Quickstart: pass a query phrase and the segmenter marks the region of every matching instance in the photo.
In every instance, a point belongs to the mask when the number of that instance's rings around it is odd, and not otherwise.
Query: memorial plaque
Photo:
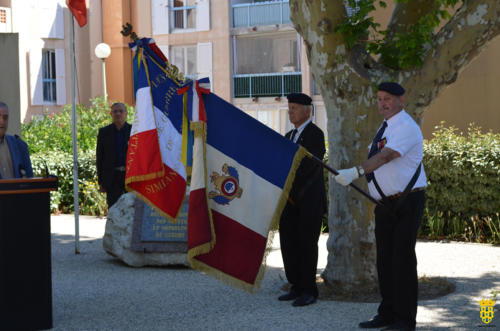
[[[152,208],[141,200],[136,198],[135,207],[135,213],[132,237],[132,250],[144,252],[179,252],[183,253],[187,252],[187,221],[189,196],[187,195],[177,219],[162,216]]]

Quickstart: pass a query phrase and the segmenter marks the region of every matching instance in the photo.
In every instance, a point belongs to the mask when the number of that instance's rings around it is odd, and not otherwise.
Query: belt
[[[121,166],[119,167],[115,167],[114,170],[117,171],[126,171],[126,170],[125,166]]]
[[[403,193],[401,192],[400,192],[390,196],[387,196],[387,199],[391,200],[395,200],[400,198],[401,197]],[[425,187],[419,187],[421,188],[416,188],[411,190],[410,193],[418,192],[421,191],[425,190]]]

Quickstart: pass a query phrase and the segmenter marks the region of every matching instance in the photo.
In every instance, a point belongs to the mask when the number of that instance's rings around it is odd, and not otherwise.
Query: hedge
[[[483,242],[483,241],[500,242],[499,234],[500,224],[499,216],[500,208],[500,134],[488,133],[481,133],[478,127],[470,126],[466,136],[453,127],[447,128],[442,124],[436,128],[431,140],[424,142],[424,164],[429,185],[426,191],[426,214],[421,232],[424,235],[435,237],[445,236],[460,239]]]

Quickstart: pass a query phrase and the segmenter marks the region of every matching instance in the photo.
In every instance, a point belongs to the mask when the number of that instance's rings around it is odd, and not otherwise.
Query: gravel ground
[[[185,268],[131,268],[106,254],[102,247],[105,219],[84,216],[80,217],[80,255],[74,255],[74,215],[52,216],[53,317],[55,330],[358,330],[358,323],[375,315],[378,304],[329,301],[319,301],[315,304],[300,308],[292,307],[289,302],[279,302],[280,287],[286,282],[279,247],[279,240],[274,240],[275,246],[268,258],[268,266],[260,291],[250,294],[227,286],[201,273]],[[480,321],[478,300],[491,297],[492,290],[500,291],[500,247],[490,245],[449,242],[445,243],[418,241],[417,248],[420,275],[444,277],[456,285],[456,292],[440,298],[419,302],[417,321],[417,329],[424,330],[471,330],[489,326],[488,330],[500,329],[500,302],[495,307],[495,318],[487,326]],[[326,242],[327,236],[322,236],[319,244],[320,248],[318,274],[324,270],[327,261]]]

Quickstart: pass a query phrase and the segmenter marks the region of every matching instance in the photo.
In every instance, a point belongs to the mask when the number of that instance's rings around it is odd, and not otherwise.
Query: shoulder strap
[[[401,196],[398,200],[397,204],[395,208],[396,210],[400,207],[399,206],[404,200],[410,192],[413,187],[415,184],[420,174],[421,170],[422,163],[420,163],[416,170],[415,174],[413,176],[403,192]]]

